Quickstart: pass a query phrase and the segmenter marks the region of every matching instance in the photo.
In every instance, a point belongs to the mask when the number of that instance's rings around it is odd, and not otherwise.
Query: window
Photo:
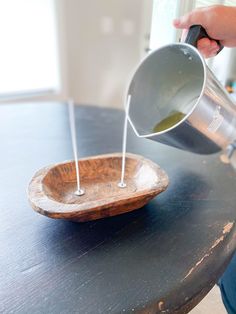
[[[161,46],[176,41],[176,31],[172,25],[172,20],[176,17],[177,11],[178,1],[174,0],[153,0],[153,10],[151,30],[150,45],[150,50],[157,48]]]
[[[54,0],[0,0],[0,37],[1,41],[0,58],[0,100],[10,99],[11,97],[16,98],[28,95],[55,93],[59,88],[60,83],[59,79],[58,56],[55,10],[55,5]]]

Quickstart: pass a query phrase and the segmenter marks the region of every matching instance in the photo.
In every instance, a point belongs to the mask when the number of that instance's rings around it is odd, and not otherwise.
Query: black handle
[[[199,40],[203,38],[207,38],[211,40],[215,40],[217,43],[219,47],[219,49],[217,53],[218,54],[224,47],[220,42],[219,40],[212,39],[207,33],[205,29],[200,25],[192,25],[189,29],[185,42],[186,43],[193,45],[194,47],[198,47],[197,46],[198,39]]]

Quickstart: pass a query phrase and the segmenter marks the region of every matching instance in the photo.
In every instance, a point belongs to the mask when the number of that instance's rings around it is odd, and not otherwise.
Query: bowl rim
[[[124,193],[112,201],[108,200],[112,198],[102,198],[98,200],[86,201],[80,204],[76,204],[63,203],[50,197],[45,193],[43,180],[49,172],[51,170],[56,167],[74,162],[74,160],[69,160],[44,167],[37,171],[32,178],[28,186],[27,192],[27,196],[30,204],[35,211],[52,218],[64,218],[71,217],[72,213],[76,217],[80,218],[84,215],[89,213],[89,208],[91,208],[90,213],[94,212],[104,210],[116,205],[119,201],[119,205],[128,205],[130,199],[134,202],[142,197],[148,197],[152,198],[166,189],[169,183],[169,179],[165,171],[158,165],[152,161],[140,155],[130,153],[126,153],[126,158],[133,159],[146,164],[154,170],[160,179],[154,184],[152,188],[136,191],[124,198]],[[82,162],[86,160],[106,159],[113,158],[121,158],[123,153],[112,153],[108,154],[105,154],[80,158],[78,162]]]

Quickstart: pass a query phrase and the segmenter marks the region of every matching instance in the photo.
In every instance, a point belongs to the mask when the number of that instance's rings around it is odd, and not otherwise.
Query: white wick
[[[126,104],[125,109],[125,113],[124,126],[123,135],[122,160],[121,178],[120,183],[119,181],[118,185],[120,188],[124,188],[126,187],[126,183],[124,182],[125,172],[126,154],[127,135],[128,117],[129,110],[131,99],[131,95],[128,95]]]
[[[80,176],[78,160],[77,147],[76,132],[75,121],[74,108],[74,104],[73,100],[69,100],[68,104],[69,114],[69,118],[71,134],[72,144],[74,157],[75,163],[76,172],[77,186],[77,190],[75,191],[75,195],[80,196],[84,195],[85,193],[83,189],[81,189],[80,184]]]

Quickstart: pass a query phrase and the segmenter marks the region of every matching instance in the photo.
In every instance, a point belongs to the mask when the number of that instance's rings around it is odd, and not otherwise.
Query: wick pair
[[[75,195],[80,196],[84,195],[85,194],[85,190],[81,188],[80,183],[80,176],[78,160],[78,155],[76,134],[75,119],[74,108],[74,104],[73,100],[68,101],[69,113],[69,118],[71,134],[73,152],[74,156],[76,170],[77,190],[75,191]],[[129,108],[131,99],[131,95],[128,95],[125,108],[125,114],[124,125],[123,134],[122,155],[122,160],[121,175],[121,179],[119,183],[118,182],[118,187],[123,188],[127,186],[124,180],[125,176],[126,151],[127,141],[127,136],[128,118]]]

